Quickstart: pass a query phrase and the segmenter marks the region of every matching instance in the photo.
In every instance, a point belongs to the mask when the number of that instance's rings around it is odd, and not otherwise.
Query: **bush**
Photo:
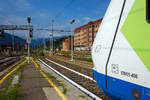
[[[86,58],[85,60],[89,62],[92,62],[92,58]]]
[[[40,51],[40,56],[45,56],[45,53],[42,51]]]

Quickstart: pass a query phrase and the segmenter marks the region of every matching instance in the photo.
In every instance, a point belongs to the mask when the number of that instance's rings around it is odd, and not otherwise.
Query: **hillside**
[[[0,38],[0,45],[10,44],[11,45],[13,40],[13,36],[11,34],[7,33],[5,33],[4,36],[4,38]],[[25,45],[26,42],[27,41],[17,36],[14,36],[14,44],[18,43],[22,45]]]

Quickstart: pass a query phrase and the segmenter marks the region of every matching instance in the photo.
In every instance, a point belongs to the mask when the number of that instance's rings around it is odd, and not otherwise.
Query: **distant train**
[[[93,73],[96,81],[100,89],[107,95],[116,100],[150,100],[150,0],[111,0],[104,17],[99,30],[93,44],[92,51],[92,56],[94,64]]]

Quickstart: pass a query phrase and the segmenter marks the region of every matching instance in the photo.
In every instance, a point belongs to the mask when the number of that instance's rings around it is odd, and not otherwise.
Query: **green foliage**
[[[12,89],[11,91],[7,92],[0,92],[0,100],[16,100],[17,94],[17,89]]]
[[[74,59],[82,60],[85,61],[92,62],[91,53],[90,51],[74,51]],[[64,56],[70,58],[71,56],[71,51],[57,51],[57,55],[58,53],[62,55],[60,56]]]
[[[92,62],[92,58],[90,57],[88,57],[84,59],[87,60],[85,61]]]
[[[10,56],[14,56],[17,55],[17,52],[12,52],[11,51]]]
[[[7,55],[8,57],[8,54],[4,52],[0,52],[0,56],[6,57]]]
[[[44,51],[40,51],[40,56],[45,56],[45,55]]]

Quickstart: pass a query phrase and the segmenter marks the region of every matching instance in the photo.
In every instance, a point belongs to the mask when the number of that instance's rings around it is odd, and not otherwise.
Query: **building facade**
[[[91,47],[93,43],[95,37],[100,26],[102,19],[97,19],[99,20],[89,22],[89,23],[79,27],[75,29],[74,34],[74,49],[77,50],[90,50]]]
[[[62,43],[62,51],[67,51],[71,50],[71,36],[67,36],[69,37],[66,37]]]

